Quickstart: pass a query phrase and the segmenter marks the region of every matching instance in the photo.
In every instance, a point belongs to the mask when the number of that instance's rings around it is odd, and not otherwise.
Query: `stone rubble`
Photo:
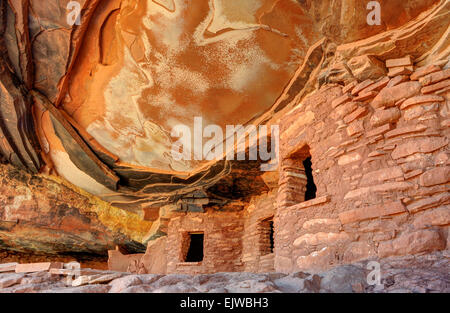
[[[65,9],[59,0],[0,1],[0,68],[0,261],[2,291],[29,292],[286,292],[381,291],[364,285],[365,268],[358,261],[398,257],[391,268],[388,260],[381,260],[390,277],[385,279],[385,291],[447,291],[450,238],[450,146],[450,69],[448,39],[449,0],[402,0],[400,5],[387,1],[383,6],[383,26],[368,27],[361,2],[269,0],[254,1],[265,5],[252,13],[238,3],[234,8],[248,16],[228,25],[230,11],[198,1],[171,9],[158,7],[157,1],[112,1],[86,0],[83,5],[82,26],[65,28]],[[170,130],[175,123],[190,124],[193,111],[201,121],[219,124],[219,128],[249,122],[257,126],[279,126],[279,160],[265,163],[262,156],[255,162],[236,160],[174,160],[171,153],[175,139]],[[278,130],[259,137],[256,146],[263,149],[262,138],[276,143]],[[78,271],[68,269],[67,263],[79,256],[83,269]],[[180,39],[165,27],[152,27],[154,22],[176,26]],[[272,165],[274,172],[263,172],[261,165]],[[269,28],[254,27],[249,18]],[[110,271],[90,270],[97,265]],[[213,18],[207,26],[202,15]],[[61,9],[57,15],[48,6]],[[403,271],[416,268],[419,274]]]
[[[318,273],[296,272],[288,274],[284,273],[249,273],[245,272],[235,273],[222,273],[193,275],[173,274],[168,275],[146,274],[140,274],[82,269],[82,275],[73,280],[68,280],[66,275],[71,274],[75,275],[76,271],[57,272],[53,270],[28,273],[0,273],[0,293],[180,293],[335,293],[417,293],[450,292],[450,250],[445,251],[412,256],[393,257],[380,260],[380,270],[381,285],[375,285],[369,284],[368,278],[372,268],[368,267],[368,260],[348,265],[339,266],[327,271]]]

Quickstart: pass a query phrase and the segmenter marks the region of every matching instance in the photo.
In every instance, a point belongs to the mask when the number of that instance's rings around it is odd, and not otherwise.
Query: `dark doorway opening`
[[[274,252],[274,228],[273,217],[271,217],[271,218],[261,221],[261,239],[260,241],[261,255],[266,255]]]
[[[316,198],[316,194],[317,188],[314,182],[313,176],[312,167],[311,157],[307,157],[303,162],[303,165],[305,169],[305,174],[307,178],[306,190],[305,195],[305,201],[307,201]]]
[[[273,253],[274,249],[274,225],[273,220],[271,220],[269,221],[270,233],[269,237],[270,243],[270,253]]]
[[[189,236],[189,248],[186,257],[185,262],[199,262],[203,261],[204,253],[203,249],[204,243],[204,234],[202,233],[190,233]]]

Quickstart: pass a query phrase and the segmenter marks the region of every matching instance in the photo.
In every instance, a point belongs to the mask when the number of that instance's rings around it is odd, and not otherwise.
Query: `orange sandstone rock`
[[[423,252],[438,250],[442,250],[445,246],[445,242],[441,235],[434,230],[422,230],[411,233],[402,235],[398,238],[391,241],[381,242],[378,248],[378,253],[380,257],[386,257],[395,255],[412,254]]]
[[[376,109],[384,106],[388,107],[392,106],[399,100],[403,98],[408,98],[417,95],[420,91],[421,85],[419,82],[415,82],[411,81],[412,82],[405,82],[400,84],[393,87],[387,87],[381,90],[380,92],[371,103],[371,106]]]

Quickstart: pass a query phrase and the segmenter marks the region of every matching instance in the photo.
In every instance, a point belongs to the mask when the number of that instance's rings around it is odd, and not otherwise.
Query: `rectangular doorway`
[[[189,247],[186,255],[185,262],[199,262],[203,261],[204,255],[204,233],[189,233],[187,237],[189,241]]]

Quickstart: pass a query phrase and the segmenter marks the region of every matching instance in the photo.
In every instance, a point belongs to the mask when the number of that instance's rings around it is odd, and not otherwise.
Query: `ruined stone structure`
[[[167,273],[206,273],[229,271],[271,272],[293,272],[301,270],[318,271],[363,260],[444,250],[449,248],[449,202],[450,161],[448,153],[448,85],[450,69],[442,70],[439,65],[430,65],[414,71],[411,76],[407,75],[392,77],[382,76],[375,80],[369,79],[362,82],[351,82],[345,86],[334,84],[325,85],[302,102],[300,106],[283,117],[281,137],[281,160],[278,185],[273,191],[252,200],[242,213],[188,213],[170,219],[164,253],[148,252],[148,259],[167,257]],[[187,234],[201,231],[205,235],[204,262],[185,262],[184,244],[189,245]],[[274,246],[270,248],[270,236],[273,236]],[[312,160],[312,166],[305,163],[308,159]],[[270,221],[274,222],[272,235]]]
[[[277,214],[275,219],[276,233],[275,268],[280,271],[315,269],[377,257],[382,258],[394,255],[412,254],[446,249],[450,238],[448,234],[450,162],[448,156],[448,83],[440,83],[450,76],[450,69],[441,70],[439,66],[428,66],[416,71],[410,76],[381,77],[375,81],[370,79],[359,83],[350,83],[346,86],[327,85],[305,100],[301,106],[284,117],[281,139],[282,145]],[[301,162],[311,156],[314,181],[317,187],[316,198],[302,202],[307,187],[305,169]]]
[[[0,248],[8,260],[29,260],[35,253],[52,260],[81,259],[88,263],[108,259],[109,269],[142,274],[192,274],[224,272],[272,272],[321,271],[364,260],[441,252],[449,249],[450,201],[449,187],[450,63],[449,26],[450,4],[448,0],[382,1],[382,25],[367,25],[366,1],[310,1],[270,0],[231,2],[227,0],[194,1],[189,6],[182,0],[79,1],[82,7],[80,25],[67,25],[67,1],[5,1],[0,3]],[[270,143],[272,153],[278,152],[278,163],[272,161],[273,171],[260,170],[267,160],[229,160],[224,156],[218,160],[175,160],[170,150],[178,138],[170,130],[182,123],[194,132],[194,115],[225,129],[227,125],[279,126],[280,134],[270,133],[232,148],[249,155],[253,144]]]

